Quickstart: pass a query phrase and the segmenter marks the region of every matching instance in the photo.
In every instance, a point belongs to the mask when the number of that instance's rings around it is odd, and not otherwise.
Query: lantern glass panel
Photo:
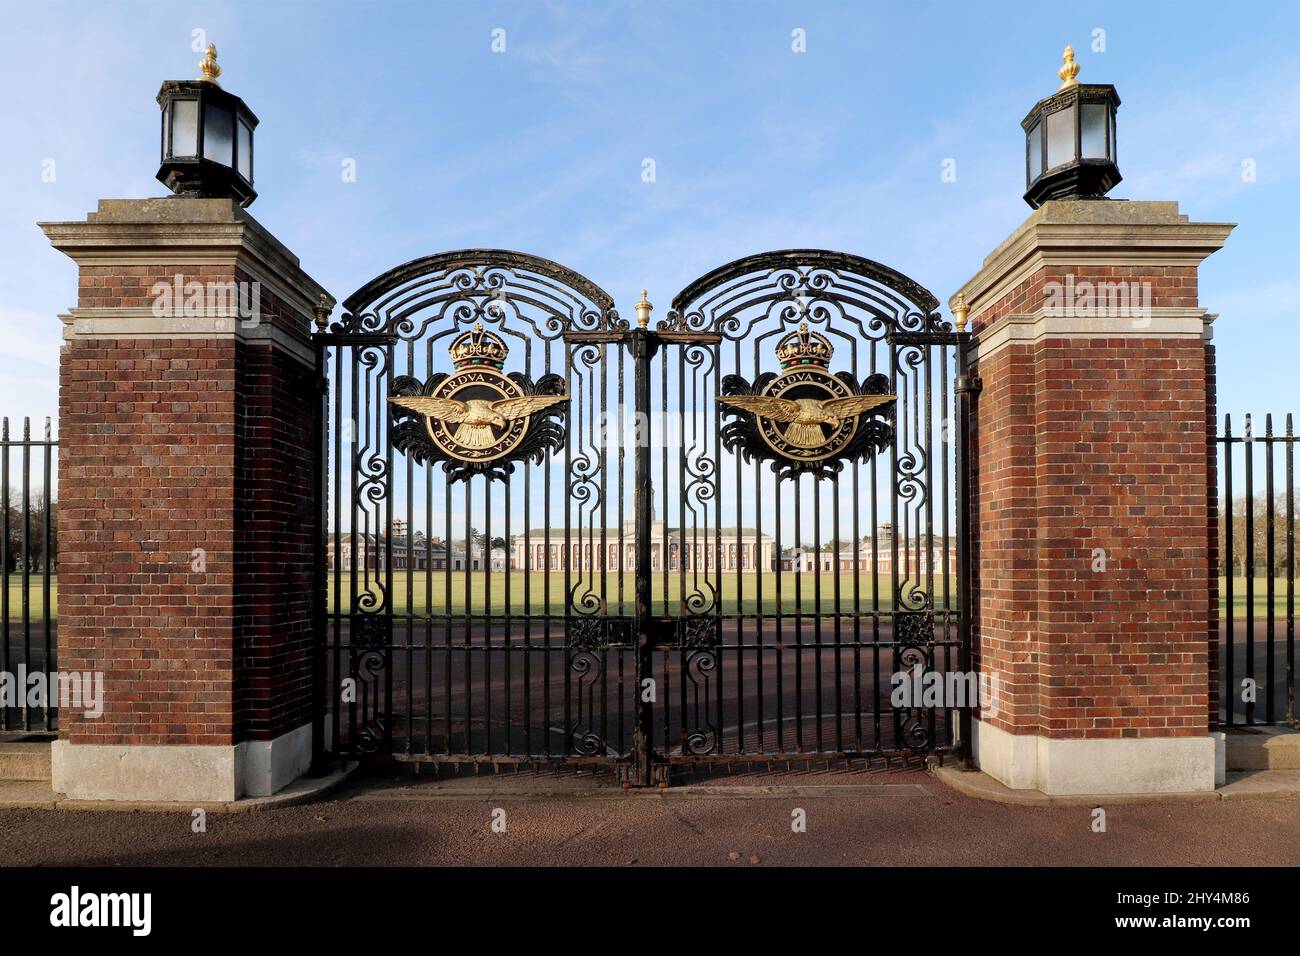
[[[1042,164],[1042,122],[1038,121],[1032,127],[1028,135],[1029,182],[1031,183],[1039,178],[1043,171]]]
[[[1113,163],[1117,162],[1116,131],[1116,119],[1114,111],[1109,111],[1109,116],[1110,134],[1109,145],[1110,151],[1109,158]]]
[[[1076,107],[1072,105],[1047,115],[1047,168],[1051,169],[1076,159],[1075,139]]]
[[[242,119],[237,122],[237,139],[236,148],[237,170],[242,177],[251,183],[252,179],[252,156],[251,152],[252,138],[252,132],[246,123]]]
[[[171,136],[168,155],[178,157],[194,157],[198,155],[198,104],[196,100],[173,100],[171,106]]]
[[[1081,157],[1087,159],[1108,159],[1107,144],[1107,135],[1109,123],[1108,115],[1109,111],[1105,104],[1096,104],[1091,103],[1082,105],[1081,146]]]
[[[204,125],[204,158],[229,167],[233,164],[233,114],[228,110],[209,104],[205,110]]]

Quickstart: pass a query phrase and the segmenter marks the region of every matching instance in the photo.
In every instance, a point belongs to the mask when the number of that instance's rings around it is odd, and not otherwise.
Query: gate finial
[[[647,290],[643,289],[641,292],[641,298],[635,305],[637,321],[639,328],[644,329],[648,328],[650,318],[650,314],[653,307],[647,298]]]
[[[968,319],[969,307],[965,299],[964,294],[959,292],[953,301],[951,305],[952,312],[954,317],[957,331],[961,333],[965,331]]]
[[[1058,76],[1062,79],[1061,90],[1078,85],[1077,76],[1080,69],[1079,64],[1074,60],[1075,52],[1072,45],[1067,44],[1063,52],[1063,64],[1058,71]]]
[[[217,62],[217,49],[215,44],[209,43],[206,47],[204,57],[199,63],[201,74],[200,80],[216,83],[222,71]]]

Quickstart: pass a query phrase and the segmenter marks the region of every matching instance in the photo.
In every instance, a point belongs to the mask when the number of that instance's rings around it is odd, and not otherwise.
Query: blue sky
[[[1113,82],[1119,89],[1120,198],[1177,200],[1192,218],[1241,224],[1202,271],[1201,303],[1219,313],[1220,411],[1299,411],[1300,253],[1300,57],[1295,8],[1287,4],[1108,3],[940,4],[669,2],[390,3],[386,2],[18,3],[0,5],[0,76],[5,137],[0,162],[0,414],[42,416],[56,411],[59,314],[75,302],[75,267],[43,239],[37,220],[81,219],[100,199],[156,196],[159,82],[196,75],[193,30],[219,45],[224,87],[243,96],[258,115],[256,217],[301,257],[305,269],[341,299],[375,275],[411,257],[459,247],[495,246],[537,253],[573,267],[610,291],[626,315],[643,286],[662,310],[686,282],[728,260],[760,249],[808,246],[844,249],[898,267],[945,300],[1024,217],[1021,117],[1054,88],[1062,45],[1075,44],[1084,82]],[[492,53],[492,30],[505,30],[506,52]],[[806,53],[790,49],[795,28],[806,31]],[[1256,182],[1241,181],[1244,159],[1255,160]],[[945,159],[956,160],[956,182],[941,179]],[[1105,52],[1091,50],[1096,29],[1105,30]],[[655,182],[641,179],[646,158],[655,161]],[[356,182],[341,176],[345,160],[356,161]],[[53,159],[54,182],[41,178]]]

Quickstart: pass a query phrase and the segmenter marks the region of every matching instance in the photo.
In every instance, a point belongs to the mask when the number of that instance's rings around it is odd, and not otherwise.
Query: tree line
[[[1220,574],[1244,577],[1247,572],[1248,557],[1253,554],[1255,576],[1266,575],[1268,568],[1268,502],[1267,495],[1255,495],[1253,511],[1253,538],[1248,539],[1247,500],[1244,496],[1233,500],[1230,513],[1225,513],[1220,503],[1219,536]],[[1273,560],[1274,575],[1281,577],[1289,576],[1293,570],[1287,554],[1287,500],[1285,492],[1274,495],[1273,531],[1274,535]],[[1231,526],[1232,552],[1228,553],[1227,538]],[[1296,538],[1300,539],[1300,520],[1293,527]],[[1300,551],[1300,540],[1295,547]]]
[[[27,571],[38,574],[48,565],[52,573],[57,555],[57,500],[48,503],[50,530],[50,554],[46,556],[44,531],[47,507],[43,496],[35,496],[29,503],[26,514],[26,545],[24,549],[24,513],[20,499],[9,502],[0,515],[0,520],[3,524],[7,546],[5,550],[5,574]]]

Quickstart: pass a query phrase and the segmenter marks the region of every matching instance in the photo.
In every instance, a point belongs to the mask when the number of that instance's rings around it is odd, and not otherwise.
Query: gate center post
[[[654,772],[651,744],[653,729],[653,694],[647,697],[646,680],[653,680],[651,602],[651,503],[649,499],[651,478],[650,433],[650,363],[661,343],[658,335],[648,329],[651,306],[644,291],[636,307],[638,327],[629,333],[628,342],[635,368],[634,407],[636,418],[635,479],[634,507],[635,513],[635,555],[634,580],[637,641],[636,666],[636,721],[634,733],[634,761],[632,785],[642,787],[651,785]]]

